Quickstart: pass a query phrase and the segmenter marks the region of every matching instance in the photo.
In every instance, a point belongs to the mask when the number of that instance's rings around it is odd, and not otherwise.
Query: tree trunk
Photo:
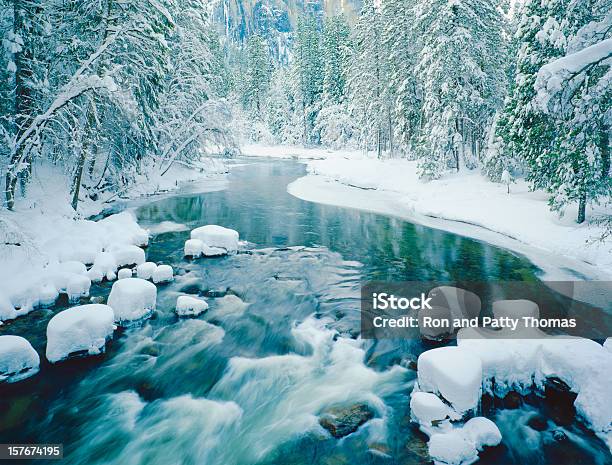
[[[583,193],[580,198],[579,201],[578,214],[577,219],[577,223],[580,224],[584,223],[586,219],[586,195],[587,194]]]
[[[26,17],[31,6],[24,0],[13,0],[13,33],[22,40],[21,50],[14,54],[13,59],[16,68],[15,75],[14,120],[14,136],[17,141],[31,117],[32,111],[32,98],[28,84],[31,80],[32,76],[31,64],[32,56],[29,33],[26,29]],[[5,195],[7,208],[11,211],[14,207],[16,189],[21,167],[16,165],[22,154],[21,150],[15,150],[11,157],[7,171],[5,182]],[[31,156],[27,159],[31,164]]]
[[[82,176],[87,156],[87,148],[85,144],[81,149],[73,181],[72,190],[73,195],[71,204],[73,209],[77,212]]]

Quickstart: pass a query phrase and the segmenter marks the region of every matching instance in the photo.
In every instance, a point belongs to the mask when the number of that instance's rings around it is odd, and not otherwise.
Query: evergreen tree
[[[421,140],[421,175],[427,178],[438,178],[449,166],[459,170],[462,163],[470,167],[475,166],[483,146],[487,124],[497,108],[504,86],[503,62],[504,58],[503,19],[493,3],[487,0],[465,0],[459,1],[429,0],[420,4],[416,14],[415,33],[423,40],[415,71],[421,76],[423,92],[424,124]]]
[[[249,111],[254,118],[261,118],[261,113],[265,107],[265,100],[269,88],[271,75],[271,65],[267,43],[260,35],[253,35],[248,40],[246,47],[246,66],[244,82],[243,99],[243,103],[246,110]]]
[[[321,35],[316,18],[311,15],[303,17],[299,18],[295,34],[294,57],[302,108],[304,133],[303,142],[307,144],[317,144],[320,140],[320,135],[316,133],[315,128],[316,119],[322,103],[324,67],[321,51]]]

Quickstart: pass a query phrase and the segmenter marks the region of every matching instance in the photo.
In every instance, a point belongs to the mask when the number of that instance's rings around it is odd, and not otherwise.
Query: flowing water
[[[0,443],[64,443],[65,464],[177,465],[290,464],[427,464],[426,438],[410,423],[409,395],[417,373],[410,367],[425,347],[419,340],[365,342],[359,339],[359,284],[366,280],[537,280],[538,270],[526,259],[484,243],[379,215],[301,201],[286,193],[287,184],[305,173],[304,166],[293,161],[251,161],[233,166],[226,190],[201,194],[192,193],[154,200],[136,209],[140,224],[155,231],[147,251],[148,260],[172,264],[177,272],[175,282],[159,288],[157,311],[152,319],[117,334],[105,355],[51,366],[43,362],[40,374],[26,382],[0,387]],[[548,464],[610,464],[611,457],[605,445],[578,423],[558,426],[536,402],[527,403],[515,410],[492,409],[489,413],[504,434],[503,446],[484,452],[481,463]],[[188,261],[182,258],[182,248],[190,229],[205,224],[218,224],[238,230],[247,244],[245,252],[229,257]],[[352,435],[339,440],[330,437],[318,426],[318,415],[328,407],[346,404],[368,403],[376,416]],[[40,353],[44,353],[44,326],[53,313],[67,306],[60,304],[51,310],[38,310],[0,330],[27,336]],[[206,296],[211,309],[196,319],[178,319],[173,312],[177,296],[185,293]],[[535,414],[545,417],[545,431],[537,431],[526,424]],[[94,294],[107,295],[110,284],[95,287]]]

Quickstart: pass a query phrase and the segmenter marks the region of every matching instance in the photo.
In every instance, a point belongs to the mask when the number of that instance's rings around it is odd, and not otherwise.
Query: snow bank
[[[173,280],[173,268],[169,265],[158,265],[152,275],[152,279],[154,283],[158,284],[159,283],[165,283],[169,282]]]
[[[526,339],[506,338],[498,332],[471,328],[460,329],[457,335],[457,346],[433,349],[425,352],[418,358],[418,380],[412,395],[413,420],[418,421],[425,432],[431,433],[432,422],[437,420],[454,419],[452,410],[461,415],[474,410],[478,405],[482,391],[502,398],[511,390],[525,395],[535,390],[543,390],[547,379],[561,379],[577,396],[574,403],[577,413],[594,432],[612,448],[612,355],[606,347],[588,339],[572,337],[548,336],[536,329],[522,328]],[[537,305],[527,301],[498,301],[494,307],[494,316],[538,315]],[[454,441],[459,455],[462,448],[459,440],[453,436],[450,440]],[[423,393],[431,393],[440,397],[440,402]],[[439,460],[444,464],[444,456],[441,451]],[[450,413],[443,409],[446,405]]]
[[[197,298],[189,296],[180,296],[177,298],[176,309],[176,313],[180,316],[196,316],[202,313],[207,310],[209,306],[207,302],[202,299]]]
[[[155,308],[157,293],[157,288],[153,283],[139,278],[126,278],[115,282],[112,287],[107,303],[114,310],[115,321],[122,323],[140,319],[151,313]]]
[[[110,339],[115,328],[114,323],[114,314],[112,308],[106,305],[98,304],[88,304],[90,305],[77,306],[63,311],[55,315],[49,322],[47,328],[47,340],[46,357],[53,364],[74,354],[86,352],[89,356],[104,352],[106,341]]]
[[[7,244],[19,243],[18,247],[5,247],[1,250],[3,265],[0,269],[0,315],[0,321],[16,318],[40,306],[52,306],[60,293],[66,293],[73,303],[89,295],[91,281],[114,280],[119,266],[143,263],[145,253],[139,246],[145,246],[148,242],[148,232],[140,227],[131,213],[125,212],[110,216],[97,222],[72,218],[34,209],[21,212],[12,212],[8,218],[0,217],[0,235],[6,236]],[[86,264],[92,264],[88,272]]]
[[[502,437],[500,432],[496,425],[491,421],[483,417],[477,417],[471,419],[461,427],[452,429],[448,431],[434,434],[432,435],[428,444],[429,449],[429,453],[435,464],[454,465],[467,465],[473,463],[478,460],[478,452],[483,450],[484,446],[497,446],[501,441]]]
[[[227,253],[237,252],[239,240],[239,235],[237,231],[216,225],[207,225],[195,229],[191,231],[191,239],[196,239],[202,241],[203,245],[211,249],[202,248],[205,255],[209,255],[218,253],[218,249],[223,249]]]
[[[410,221],[476,238],[520,252],[530,257],[536,264],[559,280],[566,279],[569,275],[564,269],[575,270],[587,276],[607,280],[612,274],[612,241],[597,242],[592,240],[605,232],[602,226],[587,223],[580,225],[575,224],[576,207],[570,208],[562,219],[548,207],[548,195],[540,191],[532,192],[526,182],[519,180],[511,186],[511,193],[507,194],[505,185],[490,182],[478,172],[465,170],[434,181],[424,182],[418,178],[416,161],[399,159],[379,160],[347,152],[336,152],[327,159],[308,161],[309,175],[295,181],[288,186],[288,192],[301,199],[377,212],[404,218]],[[589,213],[589,218],[599,214],[611,214],[610,207],[603,206]]]
[[[28,341],[22,337],[13,335],[2,335],[0,338],[0,383],[6,382],[11,383],[19,381],[34,375],[39,371],[39,357],[37,353]]]
[[[458,414],[462,415],[473,410],[478,406],[481,395],[482,365],[480,359],[471,353],[458,347],[442,347],[423,352],[418,359],[418,390],[438,394],[450,404]]]

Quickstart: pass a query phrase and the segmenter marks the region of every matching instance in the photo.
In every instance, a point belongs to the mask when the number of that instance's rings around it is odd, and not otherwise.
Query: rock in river
[[[360,403],[356,404],[332,407],[324,411],[319,419],[319,424],[328,431],[333,437],[338,439],[348,435],[354,432],[362,425],[374,417],[375,413],[367,404]]]

